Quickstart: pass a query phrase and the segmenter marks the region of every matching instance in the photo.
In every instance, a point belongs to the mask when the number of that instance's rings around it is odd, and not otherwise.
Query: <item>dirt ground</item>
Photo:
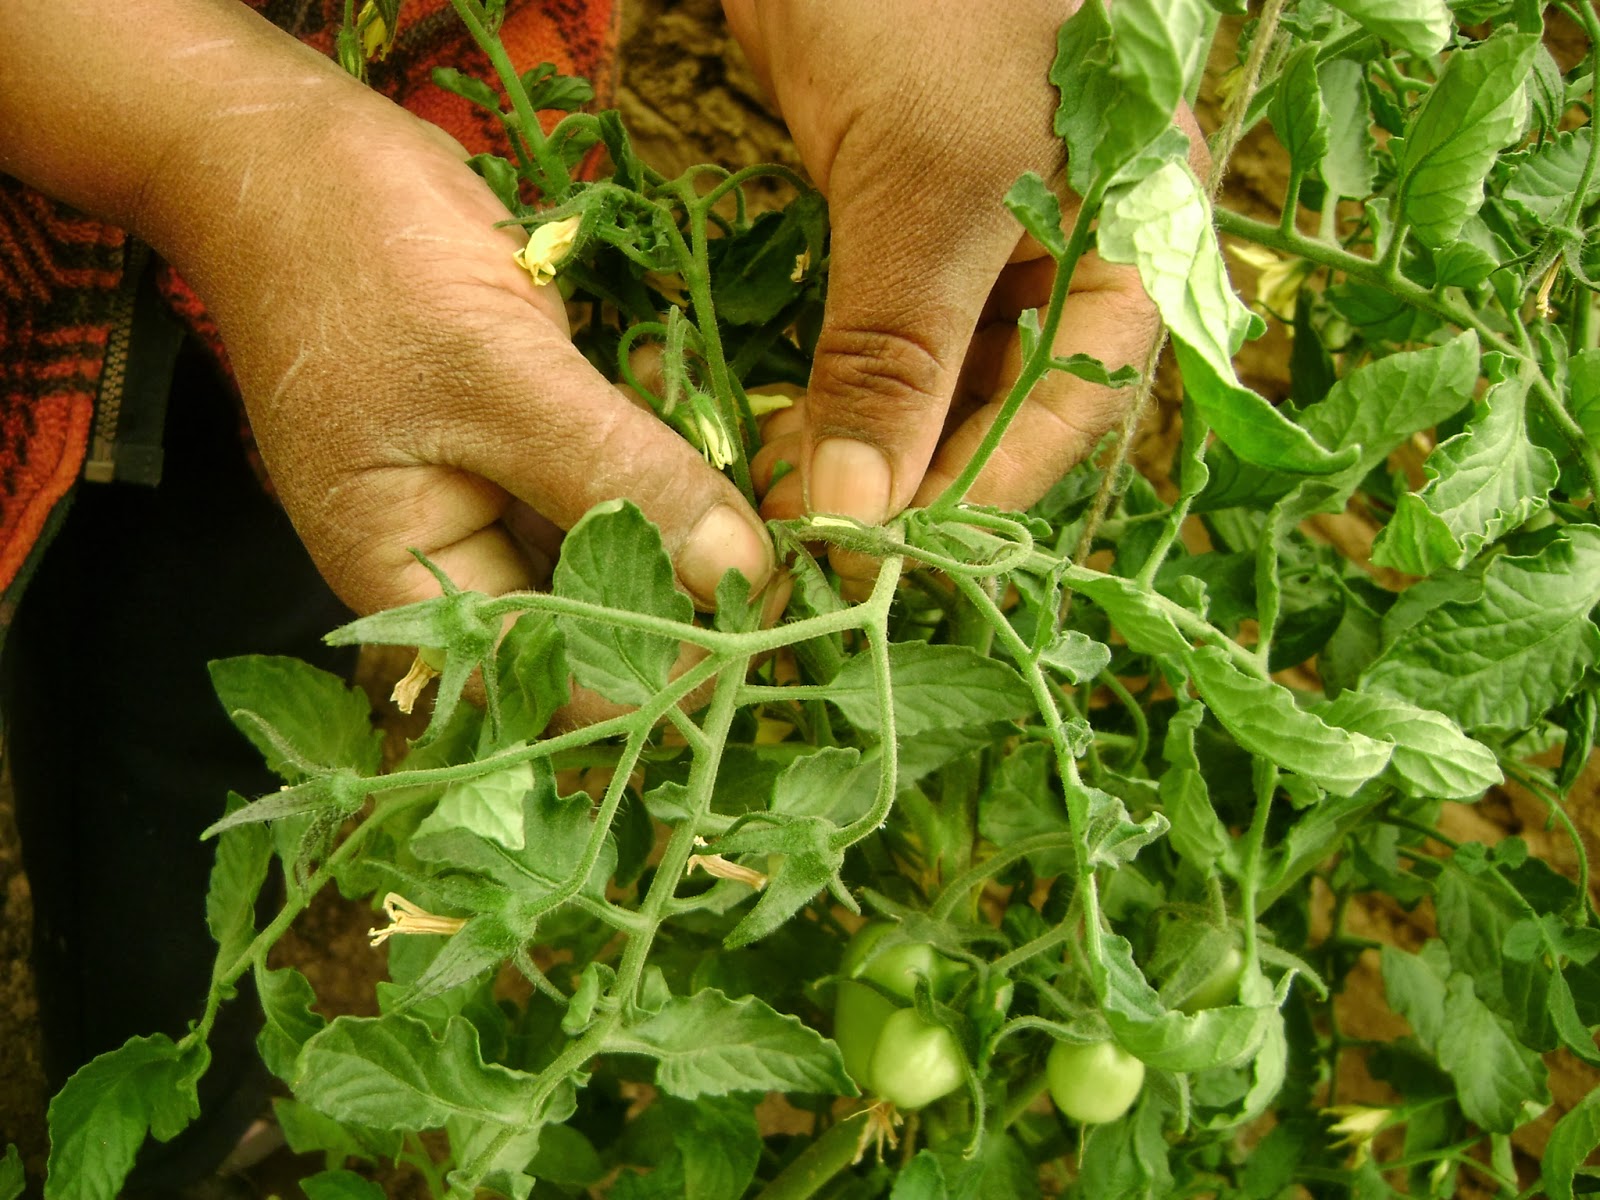
[[[642,155],[669,175],[698,160],[738,166],[763,160],[799,164],[742,56],[722,26],[718,0],[628,0],[619,106]],[[28,962],[31,910],[7,790],[0,782],[0,1144],[16,1142],[34,1176],[42,1172],[45,1152],[43,1084],[37,1045],[37,1009]],[[381,959],[368,950],[363,932],[371,922],[366,908],[330,899],[304,917],[279,951],[311,976],[319,995],[331,997],[338,1011],[363,1011],[370,1007],[371,983],[381,969]],[[1492,842],[1514,833],[1558,867],[1572,870],[1572,849],[1561,836],[1545,832],[1545,815],[1532,799],[1509,791],[1475,807],[1455,806],[1449,817],[1450,832],[1459,839]],[[1269,135],[1260,130],[1239,148],[1229,179],[1230,203],[1264,212],[1282,186],[1282,170]],[[1366,964],[1340,1002],[1340,1019],[1351,1036],[1393,1036],[1396,1020],[1383,1004],[1375,964]],[[1280,331],[1247,348],[1240,374],[1268,397],[1283,394],[1288,343]],[[1552,1057],[1556,1106],[1521,1148],[1536,1156],[1550,1123],[1596,1084],[1594,1075],[1560,1055]],[[1417,915],[1372,905],[1358,914],[1359,932],[1387,941],[1414,945],[1431,932]],[[1177,436],[1176,409],[1168,402],[1153,409],[1138,442],[1137,459],[1161,472]],[[1592,762],[1573,806],[1592,852],[1600,851],[1599,772]],[[1340,1084],[1342,1099],[1382,1097],[1353,1062]],[[1371,531],[1334,521],[1323,531],[1334,541],[1359,546]],[[1215,113],[1202,103],[1200,119],[1208,131],[1216,126]],[[261,1195],[275,1185],[286,1198],[299,1194],[263,1179]],[[1252,281],[1247,270],[1237,280],[1247,291]],[[1213,68],[1226,68],[1225,51]]]

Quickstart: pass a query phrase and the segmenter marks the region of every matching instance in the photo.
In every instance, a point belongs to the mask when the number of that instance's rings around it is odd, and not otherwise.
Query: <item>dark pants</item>
[[[47,1079],[56,1090],[79,1065],[137,1035],[162,1032],[177,1038],[202,1011],[215,948],[205,925],[204,900],[214,843],[200,843],[199,832],[220,815],[229,789],[253,798],[278,786],[252,746],[235,731],[209,686],[207,660],[247,653],[290,654],[347,675],[354,656],[322,646],[319,637],[350,617],[319,578],[286,517],[255,480],[240,443],[235,409],[203,351],[190,344],[178,357],[169,400],[164,473],[159,487],[84,484],[24,597],[8,637],[3,675],[6,730],[23,850],[35,910],[34,949]],[[252,1048],[259,1017],[248,991],[226,1007],[211,1040],[215,1060],[201,1088],[205,1114],[193,1131],[167,1147],[149,1147],[139,1169],[145,1189],[208,1171],[265,1103],[265,1080]]]

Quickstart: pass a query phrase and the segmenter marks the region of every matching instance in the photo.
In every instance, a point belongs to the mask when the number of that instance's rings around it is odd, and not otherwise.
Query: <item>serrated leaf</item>
[[[1319,475],[1343,468],[1355,455],[1333,456],[1265,400],[1239,383],[1232,361],[1255,321],[1228,282],[1203,188],[1185,163],[1169,163],[1136,183],[1111,190],[1100,218],[1097,247],[1106,261],[1137,266],[1145,290],[1158,307],[1173,336],[1181,370],[1196,407],[1221,438],[1241,458],[1265,467]]]
[[[1449,1035],[1441,1040],[1437,1053],[1440,1066],[1456,1083],[1458,1099],[1466,1116],[1485,1130],[1510,1135],[1522,1122],[1524,1103],[1531,1101],[1541,1106],[1549,1102],[1545,1065],[1538,1055],[1521,1044],[1503,1019],[1493,1013],[1475,996],[1470,978],[1459,974],[1450,977],[1442,1012]]]
[[[752,1107],[743,1099],[702,1097],[693,1104],[665,1095],[628,1125],[622,1142],[624,1161],[651,1167],[646,1175],[623,1175],[609,1194],[620,1200],[739,1200],[747,1191],[756,1171],[763,1146]]]
[[[1061,227],[1062,217],[1059,200],[1040,176],[1030,170],[1021,175],[1004,197],[1004,203],[1025,230],[1052,256],[1059,259],[1066,254],[1066,239]]]
[[[773,811],[798,816],[821,816],[842,824],[857,818],[866,812],[875,796],[879,778],[879,767],[876,759],[864,762],[861,753],[855,748],[826,747],[794,760],[776,780],[771,807]]]
[[[1053,754],[1046,744],[1035,742],[1024,744],[1000,760],[978,802],[978,832],[1000,848],[1042,834],[1071,832],[1067,809],[1054,784]],[[1070,847],[1028,855],[1036,874],[1043,877],[1067,874],[1073,869],[1074,857]]]
[[[22,1194],[26,1186],[26,1179],[19,1149],[13,1144],[8,1144],[4,1158],[0,1160],[0,1200],[17,1200]]]
[[[1372,118],[1367,96],[1364,64],[1347,59],[1334,59],[1319,66],[1317,73],[1319,86],[1328,115],[1328,146],[1320,166],[1320,173],[1328,188],[1340,196],[1360,199],[1372,194],[1376,175]]]
[[[206,901],[206,924],[218,946],[215,971],[230,969],[255,936],[255,905],[272,859],[272,840],[268,831],[260,825],[248,825],[228,830],[220,836],[209,880]],[[230,793],[228,811],[233,811],[246,803],[242,797]]]
[[[417,827],[415,836],[422,837],[455,829],[460,829],[497,843],[509,850],[521,851],[525,844],[524,802],[537,785],[532,761],[521,761],[485,775],[451,784],[434,809]],[[521,748],[522,742],[503,747],[509,751]]]
[[[1189,643],[1160,603],[1133,581],[1116,576],[1076,574],[1070,579],[1074,590],[1088,597],[1106,613],[1128,646],[1137,653],[1160,657],[1179,657],[1189,650]]]
[[[1079,787],[1084,797],[1088,819],[1083,834],[1083,848],[1091,865],[1116,867],[1133,860],[1141,849],[1166,833],[1170,823],[1162,813],[1152,813],[1140,822],[1134,823],[1121,800],[1097,788],[1080,785],[1068,785]]]
[[[1317,45],[1306,44],[1293,51],[1283,65],[1268,111],[1274,130],[1290,157],[1291,162],[1296,172],[1309,173],[1320,166],[1328,150],[1329,138],[1329,116],[1322,97],[1317,70]]]
[[[566,536],[551,584],[556,596],[688,624],[694,614],[691,600],[674,586],[674,572],[658,531],[631,502],[613,501],[592,508]],[[666,686],[679,644],[669,637],[589,619],[561,616],[556,619],[565,639],[568,664],[578,682],[619,704],[646,703]]]
[[[1282,1021],[1275,1007],[1237,1005],[1207,1009],[1191,1015],[1165,1008],[1134,962],[1130,943],[1118,935],[1105,936],[1106,995],[1101,999],[1106,1019],[1121,1046],[1150,1066],[1172,1071],[1189,1072],[1243,1064],[1256,1053],[1271,1026]]]
[[[1329,0],[1333,5],[1379,38],[1424,57],[1439,54],[1448,43],[1453,29],[1452,15],[1445,0]]]
[[[416,1131],[442,1127],[453,1115],[520,1128],[529,1122],[528,1099],[536,1077],[482,1060],[476,1029],[464,1017],[451,1017],[441,1038],[434,1038],[426,1023],[411,1016],[393,1015],[377,1018],[339,1017],[306,1043],[296,1063],[295,1095],[334,1118],[378,1129]]]
[[[1332,726],[1316,715],[1297,706],[1289,690],[1269,680],[1249,675],[1233,664],[1220,649],[1209,646],[1189,653],[1185,660],[1197,689],[1220,724],[1247,750],[1305,778],[1335,795],[1350,795],[1386,768],[1392,748],[1365,735]]]
[[[1206,7],[1201,0],[1119,0],[1109,7],[1114,47],[1110,72],[1114,85],[1103,111],[1104,133],[1092,152],[1095,172],[1107,179],[1170,129],[1182,98],[1188,57],[1206,28]]]
[[[524,613],[507,632],[497,651],[497,670],[499,674],[501,735],[504,741],[531,741],[543,734],[553,713],[570,700],[570,683],[562,636],[554,618],[547,613]]]
[[[322,1153],[333,1155],[336,1162],[354,1158],[374,1163],[397,1156],[403,1145],[403,1135],[394,1131],[377,1131],[343,1124],[299,1101],[283,1097],[273,1099],[273,1114],[290,1149],[297,1154]]]
[[[856,1095],[857,1090],[846,1074],[837,1047],[792,1016],[780,1014],[754,996],[732,1000],[714,989],[705,989],[687,997],[675,997],[658,1012],[632,1025],[616,1030],[606,1041],[604,1052],[647,1055],[657,1060],[656,1086],[683,1099],[743,1092],[789,1091],[834,1095]]]
[[[323,1171],[300,1180],[299,1185],[308,1200],[385,1200],[384,1190],[376,1183],[348,1170],[339,1169]]]
[[[752,823],[712,845],[712,850],[726,855],[749,854],[777,855],[776,866],[755,905],[723,940],[729,949],[745,946],[769,935],[825,888],[832,887],[840,894],[844,894],[843,884],[838,881],[838,873],[844,862],[844,853],[829,844],[838,827],[822,817],[803,817],[775,825]]]
[[[1059,674],[1075,685],[1085,684],[1097,678],[1109,665],[1111,658],[1110,648],[1077,630],[1066,630],[1056,636],[1040,654],[1039,661],[1042,666]]]
[[[291,657],[250,655],[210,662],[208,669],[219,699],[236,725],[264,755],[270,769],[292,784],[307,777],[307,764],[323,770],[347,768],[361,775],[375,775],[381,767],[382,733],[372,727],[370,705],[364,692],[336,676]]]
[[[256,1038],[257,1049],[269,1071],[286,1082],[293,1082],[294,1062],[304,1044],[326,1026],[325,1018],[311,1009],[317,998],[308,980],[294,968],[267,970],[258,964],[254,973],[257,993],[263,1012],[263,1025]]]
[[[1520,138],[1528,115],[1523,86],[1540,39],[1536,35],[1501,32],[1487,41],[1453,53],[1410,124],[1396,160],[1396,219],[1409,225],[1424,245],[1442,247],[1458,236],[1467,219],[1478,211],[1484,200],[1483,182],[1502,148]]]
[[[966,646],[903,642],[888,647],[897,737],[904,740],[932,731],[1019,717],[1033,709],[1032,695],[1021,677],[1006,663],[981,655]],[[871,656],[861,652],[844,663],[825,694],[858,730],[877,734],[880,724],[877,693]]]
[[[1372,562],[1418,575],[1429,575],[1441,567],[1458,568],[1486,546],[1542,510],[1560,473],[1553,455],[1529,441],[1524,424],[1524,407],[1531,379],[1524,375],[1498,381],[1488,389],[1476,414],[1463,431],[1436,447],[1422,467],[1428,479],[1420,491],[1402,496],[1394,516],[1374,544]]]
[[[1481,743],[1467,737],[1444,715],[1389,696],[1346,690],[1330,703],[1315,710],[1328,723],[1383,741],[1395,744],[1386,775],[1403,794],[1418,798],[1474,800],[1503,779],[1495,754]]]
[[[168,1142],[200,1114],[196,1083],[209,1064],[210,1054],[203,1042],[184,1050],[163,1034],[132,1038],[118,1049],[101,1055],[76,1071],[49,1104],[48,1117],[51,1144],[44,1190],[45,1200],[115,1200],[147,1134]]]
[[[421,861],[472,871],[495,881],[522,899],[531,901],[562,886],[579,867],[594,824],[591,805],[584,793],[561,798],[547,759],[533,761],[534,788],[522,801],[523,846],[516,850],[459,826],[411,838],[410,849]],[[606,842],[583,889],[591,894],[600,894],[616,863],[616,847]]]
[[[1440,937],[1448,949],[1452,967],[1471,979],[1477,1000],[1514,1026],[1521,1042],[1537,1051],[1550,1051],[1558,1044],[1559,1036],[1550,1013],[1549,994],[1557,972],[1538,955],[1522,961],[1503,952],[1509,933],[1532,912],[1528,905],[1489,876],[1473,876],[1461,870],[1447,870],[1437,882],[1435,902]]]
[[[1590,1091],[1556,1123],[1550,1134],[1541,1162],[1540,1191],[1552,1200],[1574,1200],[1574,1179],[1578,1170],[1600,1142],[1600,1088]]]
[[[1581,185],[1592,141],[1592,128],[1586,125],[1574,130],[1564,131],[1523,152],[1502,158],[1508,178],[1501,190],[1501,197],[1522,215],[1539,226],[1547,227],[1557,223]],[[1600,197],[1600,177],[1589,180],[1589,190],[1580,203],[1583,207]]]
[[[1534,555],[1493,557],[1478,582],[1464,581],[1466,595],[1439,604],[1399,633],[1363,676],[1361,689],[1386,693],[1444,713],[1465,729],[1525,730],[1570,693],[1587,670],[1600,660],[1600,635],[1588,615],[1600,598],[1600,529],[1571,525]]]
[[[1476,334],[1468,330],[1442,345],[1397,353],[1360,367],[1336,382],[1323,400],[1302,411],[1298,422],[1330,451],[1359,445],[1361,454],[1351,468],[1363,476],[1385,460],[1394,447],[1421,430],[1430,429],[1472,402],[1479,372],[1479,348]]]

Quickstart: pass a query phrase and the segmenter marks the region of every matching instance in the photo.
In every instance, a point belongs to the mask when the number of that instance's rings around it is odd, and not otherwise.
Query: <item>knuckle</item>
[[[922,414],[942,406],[941,396],[950,370],[935,346],[912,333],[856,328],[826,328],[818,340],[809,401],[814,409],[822,407],[817,401],[824,401],[828,410],[823,423],[847,422],[857,417],[889,420]]]

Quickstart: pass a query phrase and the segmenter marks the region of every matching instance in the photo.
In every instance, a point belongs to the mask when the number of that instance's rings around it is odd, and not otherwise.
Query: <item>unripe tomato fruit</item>
[[[913,1008],[897,1009],[884,1023],[869,1065],[873,1091],[902,1109],[917,1109],[948,1094],[960,1086],[964,1079],[962,1052],[948,1029],[924,1021]]]
[[[944,990],[941,985],[961,970],[960,966],[941,955],[926,943],[907,942],[890,947],[868,958],[874,947],[894,927],[888,923],[874,922],[864,926],[853,936],[841,961],[840,973],[850,978],[867,980],[908,1001],[913,997],[918,979],[926,979],[936,995]]]
[[[1211,970],[1183,1002],[1180,1006],[1181,1011],[1189,1014],[1229,1004],[1236,998],[1239,981],[1243,966],[1243,956],[1237,947],[1229,946],[1218,959]]]
[[[875,1091],[871,1068],[874,1054],[885,1022],[900,1009],[895,1003],[865,984],[844,979],[837,985],[833,1037],[840,1049],[847,1072],[864,1091]]]
[[[1138,1096],[1145,1076],[1144,1064],[1111,1041],[1083,1044],[1057,1041],[1052,1049],[1045,1064],[1049,1090],[1059,1111],[1068,1118],[1087,1124],[1108,1123],[1124,1115]]]

